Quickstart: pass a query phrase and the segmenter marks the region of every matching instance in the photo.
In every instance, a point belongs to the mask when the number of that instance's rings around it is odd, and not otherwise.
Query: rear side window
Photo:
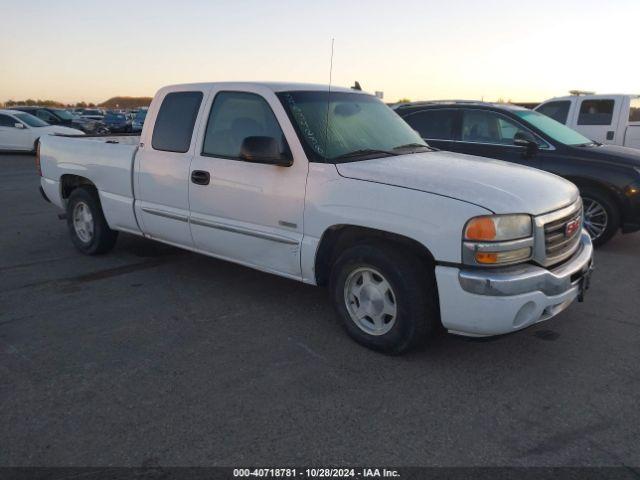
[[[584,100],[581,105],[578,120],[578,125],[611,125],[613,117],[614,104],[614,100]]]
[[[640,98],[634,98],[636,99],[631,99],[631,102],[629,118],[629,122],[640,122]]]
[[[549,102],[537,108],[536,111],[549,117],[553,119],[562,124],[566,124],[570,107],[570,101],[552,101],[554,102]]]
[[[19,123],[18,122],[9,116],[5,115],[0,115],[0,127],[14,127],[15,123]]]
[[[421,111],[410,114],[403,119],[425,139],[442,140],[455,140],[455,122],[457,114],[455,110],[439,109]]]
[[[194,127],[198,112],[203,96],[202,92],[174,92],[166,95],[160,108],[154,127],[153,132],[152,143],[153,149],[157,150],[181,153],[186,153],[189,149],[191,142]]]
[[[284,135],[276,118],[271,108],[263,98],[256,94],[241,92],[221,92],[216,95],[209,117],[202,150],[203,155],[234,159],[240,159],[241,146],[246,137],[261,136],[266,136],[274,138],[279,142],[280,151],[284,153],[288,149]]]

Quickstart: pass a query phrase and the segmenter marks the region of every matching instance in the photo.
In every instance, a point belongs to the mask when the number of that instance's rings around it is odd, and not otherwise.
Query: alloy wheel
[[[368,334],[377,336],[382,335],[390,331],[396,322],[397,312],[396,296],[390,284],[380,272],[370,267],[360,267],[351,272],[345,283],[344,290],[344,300],[349,314],[353,322],[362,330]]]

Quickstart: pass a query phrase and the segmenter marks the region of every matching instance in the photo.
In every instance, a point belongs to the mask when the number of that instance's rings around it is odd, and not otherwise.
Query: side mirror
[[[242,143],[240,151],[240,157],[244,160],[250,162],[290,167],[293,162],[291,155],[287,152],[285,153],[280,151],[280,145],[276,138],[264,136],[251,136],[245,138]]]
[[[15,128],[20,129],[24,129],[25,127],[25,125],[21,123],[17,122],[14,125]]]
[[[513,141],[514,145],[525,148],[527,156],[531,156],[538,152],[539,147],[534,136],[528,132],[518,131],[515,135]]]

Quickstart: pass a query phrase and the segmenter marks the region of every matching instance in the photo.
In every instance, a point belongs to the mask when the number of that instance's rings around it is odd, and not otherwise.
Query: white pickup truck
[[[554,119],[581,133],[588,138],[599,143],[623,146],[640,149],[640,95],[628,95],[584,94],[580,94],[550,99],[537,106],[535,110]]]
[[[119,230],[315,285],[328,285],[333,302],[350,336],[366,346],[390,353],[402,353],[442,326],[450,332],[470,336],[488,336],[512,332],[554,316],[583,295],[588,286],[593,250],[589,236],[582,228],[582,204],[574,184],[542,171],[493,160],[437,151],[429,147],[405,122],[374,96],[353,90],[313,85],[262,83],[206,83],[165,87],[155,95],[140,137],[67,138],[60,136],[41,138],[37,160],[44,196],[65,211],[71,238],[81,252],[98,255],[113,248]]]

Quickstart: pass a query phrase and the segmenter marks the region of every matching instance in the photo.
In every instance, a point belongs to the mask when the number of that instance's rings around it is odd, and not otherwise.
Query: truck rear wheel
[[[332,269],[330,281],[330,289],[335,307],[349,335],[359,343],[369,348],[391,354],[401,354],[416,346],[437,329],[439,323],[436,282],[433,269],[426,268],[420,259],[386,244],[362,244],[349,248],[339,256]]]
[[[67,205],[67,223],[72,241],[78,250],[87,255],[94,255],[108,252],[113,248],[117,240],[118,232],[110,229],[104,217],[97,192],[89,187],[79,187],[72,191],[69,197]]]

